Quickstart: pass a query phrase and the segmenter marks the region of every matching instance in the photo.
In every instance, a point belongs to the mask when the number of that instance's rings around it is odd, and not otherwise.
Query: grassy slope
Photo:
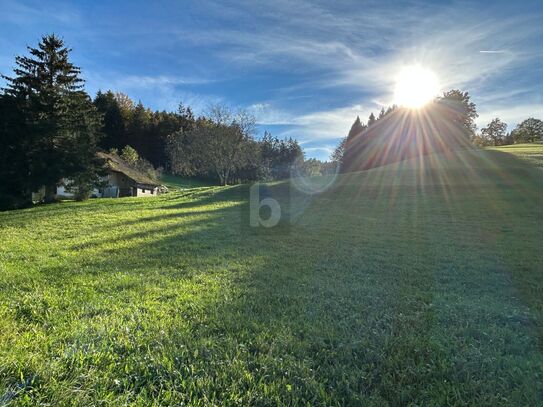
[[[207,180],[201,180],[196,178],[192,178],[176,176],[168,174],[162,174],[161,180],[168,188],[177,189],[182,189],[202,187],[206,187],[213,186],[213,183]]]
[[[542,231],[543,172],[526,161],[500,151],[466,152],[454,157],[434,156],[338,178],[333,189],[314,197],[300,195],[278,183],[269,190],[283,203],[289,198],[293,224],[253,234],[242,225],[246,187],[198,189],[176,192],[158,198],[105,200],[59,204],[0,214],[0,396],[16,404],[159,404],[309,404],[442,405],[446,404],[535,405],[543,401],[543,361],[541,335],[543,312]]]
[[[528,144],[517,144],[505,146],[497,147],[492,147],[488,149],[490,150],[499,151],[509,153],[514,155],[522,159],[527,161],[533,165],[539,167],[543,167],[543,143],[532,143]]]

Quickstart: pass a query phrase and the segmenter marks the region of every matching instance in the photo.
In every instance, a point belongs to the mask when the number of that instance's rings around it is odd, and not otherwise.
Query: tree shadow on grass
[[[202,398],[217,404],[405,404],[537,404],[541,396],[542,357],[534,339],[541,316],[539,274],[541,231],[532,222],[541,216],[540,190],[527,183],[521,172],[508,171],[502,176],[480,174],[479,185],[424,188],[416,185],[397,193],[393,185],[376,190],[361,184],[356,188],[341,186],[308,200],[294,224],[278,233],[246,233],[247,188],[167,205],[155,216],[133,214],[145,221],[123,241],[98,239],[93,245],[81,247],[78,261],[61,269],[43,269],[44,275],[59,274],[55,289],[65,289],[68,304],[79,300],[82,325],[74,325],[64,340],[71,352],[57,354],[64,377],[93,397],[108,390],[119,401],[187,402]],[[196,206],[237,201],[240,205],[213,208],[200,218]],[[84,379],[92,369],[100,373],[101,379]],[[526,167],[512,159],[511,166]],[[530,198],[519,204],[518,195]],[[528,288],[536,277],[537,287]]]

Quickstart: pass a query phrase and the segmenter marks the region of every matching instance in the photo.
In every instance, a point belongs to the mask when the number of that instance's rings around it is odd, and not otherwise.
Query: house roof
[[[98,152],[97,155],[106,161],[106,166],[109,170],[121,173],[134,181],[138,184],[146,185],[151,186],[160,186],[161,184],[134,168],[128,165],[126,162],[116,155],[103,152]]]

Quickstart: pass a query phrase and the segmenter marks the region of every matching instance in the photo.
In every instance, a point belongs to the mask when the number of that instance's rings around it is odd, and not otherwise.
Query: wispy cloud
[[[302,144],[306,144],[314,142],[330,142],[332,146],[339,139],[346,135],[356,116],[360,115],[361,119],[365,120],[371,112],[378,113],[380,108],[377,104],[363,105],[358,104],[327,110],[316,111],[304,114],[296,114],[274,107],[269,103],[251,105],[249,109],[256,117],[259,125],[267,126],[284,126],[277,135],[281,137],[293,137],[299,140]]]
[[[160,75],[159,76],[133,75],[130,75],[118,78],[111,83],[114,86],[121,89],[127,88],[134,89],[140,88],[145,89],[156,87],[167,87],[189,85],[207,84],[212,82],[212,80],[204,78],[186,77],[180,77]]]
[[[424,65],[435,71],[443,89],[459,88],[468,89],[477,101],[490,97],[496,82],[509,81],[513,90],[523,84],[511,73],[543,61],[532,38],[540,38],[543,32],[538,13],[500,16],[500,10],[490,6],[483,8],[464,3],[441,7],[410,2],[388,7],[351,7],[303,2],[292,5],[279,1],[266,6],[236,1],[236,7],[206,1],[206,11],[220,13],[227,9],[229,17],[244,21],[248,15],[256,15],[267,23],[251,27],[251,32],[246,30],[192,31],[187,37],[196,43],[220,45],[216,54],[221,59],[248,69],[260,69],[264,66],[277,71],[314,72],[311,78],[283,88],[283,95],[311,89],[322,89],[326,92],[335,89],[348,89],[352,92],[344,102],[360,103],[378,99],[382,104],[391,104],[395,77],[402,66],[415,63]],[[317,137],[341,133],[352,119],[350,108],[334,107],[326,111],[305,112],[297,118],[280,116],[283,121],[290,121],[304,128],[303,133]],[[278,113],[268,109],[262,116],[276,120]],[[319,121],[315,127],[311,121],[305,122],[306,117]]]
[[[99,90],[106,90],[119,91],[127,94],[136,101],[140,100],[146,105],[152,105],[152,101],[160,100],[160,108],[168,110],[176,110],[180,103],[190,106],[196,114],[202,114],[211,104],[222,103],[226,101],[223,97],[211,94],[202,94],[192,90],[192,85],[198,85],[212,83],[213,81],[205,78],[187,77],[178,77],[161,75],[157,76],[137,75],[122,76],[115,73],[110,73],[107,75],[95,72],[86,72],[84,76],[87,81],[87,88],[92,94]],[[189,90],[186,86],[191,85]]]
[[[540,115],[543,67],[543,25],[543,8],[534,1],[510,3],[504,0],[489,3],[454,0],[445,3],[404,0],[389,2],[370,0],[362,5],[354,1],[327,2],[320,0],[278,0],[266,3],[249,0],[202,0],[188,4],[164,3],[161,7],[126,4],[118,6],[98,1],[84,9],[95,11],[89,14],[73,3],[43,4],[33,0],[22,2],[3,0],[0,21],[11,27],[26,28],[30,26],[71,28],[88,82],[88,90],[107,89],[119,90],[156,108],[175,108],[180,100],[203,112],[210,103],[221,102],[247,107],[256,114],[261,125],[274,127],[276,132],[299,138],[309,150],[320,154],[345,135],[357,114],[365,120],[371,111],[377,113],[381,106],[392,104],[395,78],[403,66],[417,63],[434,71],[443,90],[458,88],[469,90],[481,113],[479,124],[498,114],[512,126],[526,115]],[[24,50],[6,53],[10,45],[7,39],[0,39],[0,71],[6,64],[6,57]],[[32,43],[35,38],[28,37],[25,41]]]
[[[27,26],[31,24],[42,22],[45,20],[59,22],[72,25],[81,22],[81,15],[76,8],[68,4],[57,4],[53,7],[45,2],[28,4],[28,2],[7,0],[2,0],[1,8],[4,10],[9,10],[9,12],[0,13],[0,21],[8,22],[23,26]]]

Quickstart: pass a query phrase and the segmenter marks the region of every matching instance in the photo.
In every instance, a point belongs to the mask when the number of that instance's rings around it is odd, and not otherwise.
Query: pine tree
[[[140,100],[137,105],[132,109],[127,126],[126,134],[127,140],[133,148],[135,148],[142,157],[149,158],[153,142],[151,134],[150,135],[152,112],[147,107],[146,109]]]
[[[379,114],[378,119],[378,120],[383,118],[386,114],[384,107],[383,106]]]
[[[28,47],[30,56],[17,56],[14,77],[3,76],[8,83],[5,94],[17,101],[18,108],[25,119],[26,126],[25,133],[18,143],[24,143],[27,149],[26,159],[28,167],[27,187],[31,190],[36,190],[44,185],[46,189],[46,200],[53,200],[57,187],[62,178],[78,179],[87,190],[97,180],[100,164],[95,155],[100,134],[100,117],[83,87],[84,82],[79,76],[81,70],[69,61],[70,48],[65,47],[63,40],[53,34],[43,37],[37,48]]]
[[[100,147],[106,150],[113,148],[122,149],[128,142],[125,137],[125,129],[126,125],[123,113],[114,93],[110,90],[104,93],[100,91],[97,94],[93,102],[96,107],[97,111],[103,115],[103,129],[104,136],[100,141]]]
[[[362,123],[358,115],[350,130],[346,138],[342,139],[339,144],[336,148],[331,157],[331,159],[335,162],[341,163],[341,171],[343,171],[351,165],[351,161],[354,159],[351,147],[355,144],[359,143],[360,138],[368,127],[368,125]]]
[[[330,156],[330,161],[337,164],[341,164],[343,161],[344,154],[347,141],[347,137],[344,137],[339,143]]]
[[[392,104],[394,105],[388,107],[385,112],[385,116],[389,114],[395,112],[393,111],[397,110],[398,106],[396,104]]]
[[[28,182],[27,175],[29,172],[28,148],[26,134],[26,120],[18,106],[20,102],[14,98],[4,94],[0,94],[0,178],[2,181],[0,184],[0,209],[13,209],[31,204],[31,189]]]
[[[368,120],[367,126],[369,127],[369,126],[373,125],[376,121],[376,119],[374,113],[372,112],[369,117]]]
[[[360,134],[365,128],[365,127],[361,122],[359,116],[357,116],[357,117],[352,125],[347,137],[351,139],[358,134]]]

